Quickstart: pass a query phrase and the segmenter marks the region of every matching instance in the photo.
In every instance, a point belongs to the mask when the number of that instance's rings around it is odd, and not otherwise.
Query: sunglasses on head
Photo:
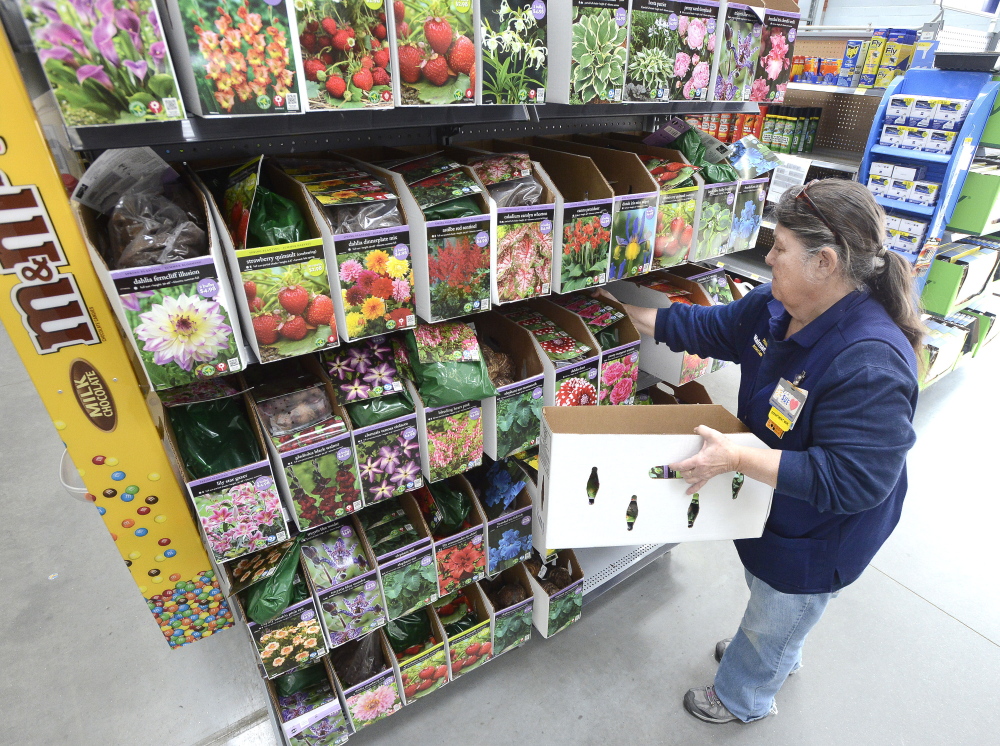
[[[846,258],[848,265],[850,260],[850,250],[846,243],[842,240],[840,234],[826,218],[808,194],[808,189],[819,180],[813,180],[804,186],[796,196],[795,199],[804,201],[811,210],[828,229],[833,235],[836,242],[843,247],[847,255]]]

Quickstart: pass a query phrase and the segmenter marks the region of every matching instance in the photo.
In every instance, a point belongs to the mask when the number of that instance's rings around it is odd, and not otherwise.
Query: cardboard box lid
[[[594,409],[586,407],[543,407],[543,416],[553,436],[563,434],[596,435],[641,434],[648,435],[690,435],[698,425],[705,425],[725,434],[750,433],[750,429],[722,406],[713,404],[697,404],[693,405],[652,405],[637,407],[607,407]]]

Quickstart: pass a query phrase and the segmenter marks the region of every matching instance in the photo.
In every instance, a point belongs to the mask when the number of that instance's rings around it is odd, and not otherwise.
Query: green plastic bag
[[[496,396],[496,390],[491,381],[488,370],[482,355],[475,361],[435,360],[428,362],[421,362],[415,335],[410,330],[403,337],[409,356],[416,384],[425,407],[439,407]]]
[[[700,168],[699,173],[707,183],[724,183],[738,181],[740,177],[735,168],[727,163],[712,164],[704,159],[705,148],[698,133],[695,129],[689,129],[671,143],[672,147],[682,152],[691,164]]]
[[[321,662],[278,677],[275,681],[275,687],[278,695],[284,697],[311,688],[328,681],[324,664]]]
[[[250,424],[242,399],[238,397],[228,397],[208,401],[167,407],[166,412],[175,435],[181,458],[188,473],[194,480],[245,466],[262,460],[261,450]]]
[[[597,333],[596,338],[602,350],[607,350],[619,345],[619,333],[617,328],[612,327],[610,328],[605,328]]]
[[[423,646],[431,636],[431,628],[428,614],[423,609],[415,613],[400,617],[387,623],[386,632],[390,645],[397,654],[405,651],[415,646]]]
[[[296,537],[295,544],[282,559],[273,575],[265,580],[250,587],[244,594],[244,607],[249,618],[259,624],[265,624],[269,622],[294,603],[297,595],[301,595],[302,589],[296,590],[296,577],[299,565],[300,549],[300,541]],[[304,596],[298,599],[304,601]]]
[[[423,210],[424,216],[427,221],[464,218],[483,214],[483,210],[478,206],[475,201],[468,197],[463,197],[442,203]]]
[[[400,417],[414,413],[415,409],[408,391],[404,390],[398,393],[366,400],[350,403],[345,407],[355,428],[360,428],[388,421]]]
[[[433,536],[449,536],[460,530],[467,519],[472,507],[471,501],[464,491],[453,488],[443,481],[428,486],[437,508],[436,514],[432,516],[430,529]]]
[[[305,240],[310,238],[304,217],[295,203],[263,187],[258,186],[254,199],[248,230],[247,247],[254,248],[278,245]]]

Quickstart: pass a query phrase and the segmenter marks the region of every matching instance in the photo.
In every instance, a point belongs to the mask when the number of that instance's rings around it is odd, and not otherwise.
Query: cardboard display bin
[[[737,418],[718,405],[676,406],[651,406],[600,409],[597,415],[570,408],[544,408],[540,463],[540,497],[535,509],[549,545],[581,547],[614,546],[760,537],[769,512],[773,488],[734,473],[717,476],[703,486],[696,498],[685,496],[688,485],[682,479],[660,477],[666,466],[697,454],[703,441],[693,430],[703,424],[725,433],[735,444],[763,448],[763,444]]]
[[[547,593],[537,577],[527,574],[533,593],[533,622],[535,627],[544,638],[549,638],[565,629],[580,619],[582,615],[583,589],[584,577],[583,570],[572,549],[560,549],[554,565],[569,570],[572,580],[569,585],[551,594]],[[548,565],[543,565],[540,573],[546,569]]]
[[[532,337],[545,373],[544,386],[544,396],[545,406],[589,406],[597,404],[600,360],[600,347],[582,320],[576,315],[549,301],[539,299],[528,303],[528,308],[545,316],[576,341],[589,347],[590,351],[585,359],[557,367],[544,351],[536,338]]]
[[[321,684],[306,691],[284,696],[278,693],[276,682],[271,680],[266,682],[268,707],[276,722],[280,724],[281,746],[311,746],[320,742],[325,746],[339,746],[347,741],[350,730],[339,694],[335,678],[328,658],[324,657],[316,666],[322,666],[326,677],[325,687]]]
[[[553,239],[553,268],[552,293],[562,293],[605,284],[608,278],[608,264],[610,256],[610,232],[614,193],[605,178],[592,160],[587,157],[520,142],[500,140],[465,142],[464,147],[480,149],[484,152],[501,152],[524,151],[545,170],[555,188]]]
[[[634,282],[620,282],[608,289],[619,301],[637,306],[659,308],[669,306],[671,299],[669,295],[670,287],[685,293],[682,298],[698,305],[709,306],[713,304],[701,286],[696,282],[664,272],[658,272]],[[702,358],[684,351],[673,351],[665,344],[656,342],[653,337],[642,335],[639,352],[642,369],[671,384],[680,385],[692,381],[710,371],[712,366],[712,358]]]
[[[513,383],[497,387],[497,396],[483,400],[483,415],[484,453],[495,461],[537,445],[540,434],[540,417],[544,391],[544,367],[530,333],[496,312],[477,316],[474,322],[481,344],[494,347],[508,355],[512,360],[518,380]]]
[[[993,277],[1000,259],[1000,251],[962,243],[942,244],[932,264],[920,299],[924,309],[939,316],[947,317],[983,292]]]
[[[427,605],[422,611],[429,619],[433,635],[437,642],[426,649],[414,655],[406,657],[394,656],[393,661],[401,687],[403,704],[408,705],[440,689],[450,682],[446,636],[442,625],[432,605]]]
[[[492,659],[492,626],[488,602],[477,582],[466,587],[463,591],[471,604],[478,620],[477,624],[469,629],[447,638],[449,677],[453,680],[466,673],[477,668]]]
[[[208,248],[206,255],[165,264],[115,270],[108,265],[99,248],[106,245],[107,221],[95,211],[74,200],[70,203],[96,272],[124,336],[128,341],[145,378],[152,389],[163,390],[197,381],[238,372],[246,368],[250,359],[245,348],[237,302],[227,273],[221,236],[212,217],[211,201],[187,173],[183,178],[198,200],[204,217]],[[156,333],[166,314],[181,311],[213,324],[216,332],[200,349],[182,357],[166,354],[163,339]],[[47,323],[55,323],[61,316],[54,316]]]
[[[315,663],[327,653],[328,648],[318,616],[316,600],[311,596],[287,608],[266,624],[258,624],[248,619],[242,601],[237,594],[229,599],[239,606],[241,615],[246,621],[248,631],[252,639],[259,664],[268,680]]]
[[[420,446],[422,471],[427,482],[432,483],[463,473],[482,464],[484,435],[483,430],[484,422],[483,413],[486,400],[470,400],[440,407],[429,407],[425,405],[416,387],[411,381],[406,381],[417,410],[417,429]],[[464,433],[471,444],[469,451],[447,458],[453,451],[449,446],[448,439]]]
[[[520,585],[526,593],[526,598],[522,601],[506,607],[496,607],[486,598],[489,605],[493,635],[492,647],[494,657],[524,645],[530,640],[533,617],[534,596],[530,578],[522,562],[506,570],[494,579],[493,583],[498,585],[515,584]]]
[[[381,648],[384,664],[382,670],[365,680],[346,688],[343,682],[343,671],[338,671],[337,661],[331,660],[337,680],[338,690],[341,694],[353,734],[398,712],[403,706],[395,667],[392,662],[394,658],[394,654],[385,637],[383,629],[370,633],[375,636],[375,642]],[[382,706],[373,711],[370,705],[373,698],[377,699]]]
[[[328,647],[332,649],[365,635],[385,625],[387,619],[383,594],[371,549],[354,515],[340,521],[299,534],[302,545],[301,570],[311,590],[326,636]],[[357,562],[351,561],[351,554],[345,554],[355,540],[357,544],[354,550],[360,558]]]

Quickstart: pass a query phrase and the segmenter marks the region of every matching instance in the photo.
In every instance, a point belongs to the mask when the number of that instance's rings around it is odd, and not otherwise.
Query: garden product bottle
[[[793,107],[782,107],[778,120],[775,126],[775,131],[773,136],[774,142],[774,150],[777,152],[789,152],[785,150],[789,128],[792,123],[792,113]]]
[[[807,113],[808,109],[802,111],[796,119],[790,147],[790,153],[802,152],[805,138],[804,135],[808,127],[809,118]]]
[[[593,506],[600,485],[596,466],[593,467],[586,486],[589,504]]]
[[[810,113],[809,126],[805,140],[805,152],[812,152],[817,135],[822,109],[821,107],[810,107]]]
[[[735,500],[741,490],[745,480],[745,476],[743,473],[737,472],[732,482],[732,499]]]
[[[633,495],[626,512],[627,530],[632,531],[638,515],[637,496]]]
[[[795,126],[798,116],[799,107],[788,107],[783,124],[780,141],[780,152],[787,154],[791,154],[791,148]]]
[[[782,107],[773,105],[765,116],[759,140],[765,145],[773,150],[774,146],[773,138],[775,126],[777,119],[778,112]]]
[[[699,493],[695,493],[689,506],[687,515],[688,521],[688,528],[692,528],[699,513]]]

